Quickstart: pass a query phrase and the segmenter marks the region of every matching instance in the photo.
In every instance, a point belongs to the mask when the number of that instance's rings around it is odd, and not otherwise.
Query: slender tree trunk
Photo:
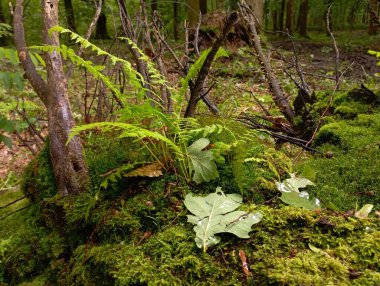
[[[75,16],[73,7],[72,2],[72,0],[64,0],[64,3],[68,28],[73,31],[76,32]]]
[[[273,31],[276,32],[278,31],[278,10],[276,7],[275,10],[273,12]]]
[[[282,0],[281,5],[280,15],[279,20],[279,29],[280,31],[284,31],[284,22],[285,8],[286,0]]]
[[[376,35],[377,33],[377,18],[378,20],[376,13],[377,15],[377,0],[369,0],[369,19],[368,34],[371,35]]]
[[[102,10],[102,12],[99,17],[96,27],[95,38],[98,39],[110,39],[107,28],[107,19],[106,15]]]
[[[308,23],[308,19],[309,5],[308,0],[302,0],[300,7],[299,14],[299,24],[298,22],[300,35],[302,37],[308,38],[307,31]]]
[[[247,3],[254,13],[259,25],[256,26],[259,27],[262,25],[263,25],[264,17],[264,0],[246,0],[246,5]]]
[[[6,23],[5,15],[4,14],[3,5],[1,1],[0,2],[0,23]]]
[[[234,12],[229,15],[223,28],[221,33],[217,39],[213,44],[210,51],[207,56],[202,66],[199,71],[198,75],[194,82],[189,83],[190,91],[190,97],[184,116],[187,117],[192,117],[195,115],[198,102],[208,94],[202,94],[205,82],[209,74],[211,66],[219,49],[222,45],[227,37],[228,33],[236,22],[238,18],[237,12]]]
[[[173,20],[174,30],[173,28],[174,38],[175,40],[179,40],[179,4],[176,0],[174,1],[173,2]]]
[[[286,28],[290,34],[291,32],[292,34],[294,15],[294,0],[289,0],[287,1],[286,14]]]
[[[201,13],[203,15],[207,14],[207,0],[199,0],[199,4]]]
[[[152,0],[151,3],[151,8],[153,14],[155,10],[156,12],[158,9],[158,0]]]
[[[44,81],[37,72],[29,56],[25,40],[25,34],[23,22],[23,0],[16,0],[16,4],[14,14],[14,29],[15,41],[21,63],[24,69],[26,76],[34,89],[43,102],[47,110],[48,121],[49,125],[50,153],[58,192],[62,195],[75,194],[86,190],[89,182],[89,178],[83,157],[80,138],[76,137],[66,145],[70,131],[75,125],[68,100],[67,83],[64,73],[61,55],[55,51],[52,53],[46,53],[45,58],[47,73],[47,82]],[[44,31],[43,30],[45,44],[53,46],[60,46],[58,33],[48,34],[48,30],[52,27],[58,25],[58,18],[59,0],[42,0],[41,5],[43,17]]]
[[[195,27],[199,21],[200,8],[199,1],[200,0],[187,0],[187,17],[190,27]]]

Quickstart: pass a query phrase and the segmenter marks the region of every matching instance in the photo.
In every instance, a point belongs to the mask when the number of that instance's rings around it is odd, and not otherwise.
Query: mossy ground
[[[132,180],[122,179],[109,185],[106,191],[99,186],[105,173],[142,156],[149,156],[130,141],[109,140],[108,136],[95,135],[86,139],[86,155],[92,179],[92,190],[78,196],[61,198],[56,193],[47,149],[30,165],[25,174],[23,189],[30,199],[31,208],[0,222],[0,283],[7,285],[372,285],[380,285],[380,220],[372,213],[368,219],[357,219],[348,210],[360,208],[364,203],[372,203],[378,211],[380,202],[378,184],[380,176],[380,117],[376,106],[359,109],[348,117],[336,111],[342,105],[357,107],[350,98],[339,101],[317,136],[314,147],[334,153],[332,158],[319,157],[309,158],[295,168],[301,171],[308,168],[314,170],[316,186],[309,190],[322,201],[325,208],[319,211],[309,211],[282,205],[273,181],[283,179],[292,169],[291,161],[284,153],[272,148],[273,142],[266,136],[252,134],[249,143],[238,144],[234,149],[225,148],[230,142],[219,133],[211,142],[223,141],[225,145],[217,144],[214,151],[220,176],[218,180],[200,186],[188,184],[173,171],[157,179]],[[257,209],[263,213],[263,220],[254,226],[249,239],[243,240],[227,234],[222,235],[222,242],[205,253],[196,247],[192,227],[187,221],[183,199],[187,193],[205,194],[213,191],[219,185],[228,193],[241,193],[245,199],[241,209]],[[245,251],[251,276],[244,275],[239,250]],[[225,122],[230,129],[237,128],[240,135],[243,131],[242,127]],[[15,198],[19,193],[9,193],[6,203]],[[248,162],[243,162],[248,158],[256,158]]]

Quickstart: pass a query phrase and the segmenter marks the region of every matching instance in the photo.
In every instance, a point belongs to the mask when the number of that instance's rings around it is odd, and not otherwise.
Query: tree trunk
[[[263,25],[264,15],[264,1],[262,0],[248,0],[246,2],[252,10],[254,12],[257,22],[258,20],[259,25],[256,26],[260,26]]]
[[[276,8],[273,12],[273,31],[276,32],[278,31],[278,9]]]
[[[174,38],[176,41],[179,40],[179,5],[177,1],[173,1],[173,23],[174,27],[173,31],[174,35]]]
[[[201,13],[203,15],[207,14],[207,0],[199,0],[199,4]]]
[[[64,4],[65,8],[67,22],[68,28],[73,31],[76,32],[75,16],[73,7],[72,2],[72,0],[64,0]]]
[[[286,0],[282,0],[281,5],[280,15],[279,20],[279,31],[284,31],[284,20],[285,8]]]
[[[105,13],[103,12],[102,12],[99,17],[96,27],[96,31],[95,36],[96,39],[102,39],[107,40],[105,39],[110,39],[107,28],[107,18]]]
[[[158,0],[152,0],[151,2],[151,6],[152,14],[155,13],[153,12],[158,10]]]
[[[302,0],[300,7],[299,14],[299,24],[298,22],[299,28],[300,36],[303,37],[307,38],[308,36],[307,34],[308,18],[309,5],[308,0]]]
[[[293,26],[294,10],[294,0],[288,0],[286,10],[286,28],[287,30],[291,35]]]
[[[377,10],[377,0],[369,0],[369,19],[368,34],[371,35],[376,35],[377,33],[377,14],[376,16]]]
[[[23,0],[17,0],[14,13],[14,29],[15,41],[21,63],[24,69],[26,76],[34,89],[43,102],[47,110],[48,122],[49,124],[50,152],[58,192],[62,195],[74,194],[85,191],[89,182],[89,178],[83,157],[80,138],[76,137],[67,144],[69,134],[75,123],[71,111],[68,98],[67,87],[67,82],[64,73],[61,55],[55,51],[52,53],[46,53],[45,58],[47,73],[47,82],[44,81],[37,72],[29,56],[26,45],[23,21]],[[54,46],[60,46],[58,33],[48,34],[48,30],[54,26],[58,25],[58,4],[59,0],[42,0],[41,3],[43,18],[44,30],[44,44]]]
[[[208,94],[202,94],[205,82],[209,74],[211,66],[219,49],[224,42],[230,30],[236,22],[238,18],[237,12],[232,12],[228,17],[220,35],[213,44],[203,64],[198,73],[197,78],[189,83],[190,91],[190,98],[185,112],[184,117],[192,117],[195,115],[198,102]]]
[[[5,15],[4,14],[3,5],[1,1],[0,2],[0,23],[6,23]]]
[[[190,27],[194,28],[198,23],[199,22],[200,6],[199,0],[187,0],[187,19],[189,23]]]

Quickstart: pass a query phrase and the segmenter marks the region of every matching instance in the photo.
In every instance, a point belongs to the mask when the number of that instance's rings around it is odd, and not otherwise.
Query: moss
[[[23,193],[27,195],[30,199],[34,200],[53,197],[57,192],[53,170],[52,165],[50,158],[49,143],[48,139],[43,149],[39,154],[27,167],[24,172],[21,187]]]

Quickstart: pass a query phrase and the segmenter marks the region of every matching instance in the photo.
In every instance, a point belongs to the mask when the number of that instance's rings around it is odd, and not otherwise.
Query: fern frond
[[[105,132],[115,130],[121,131],[119,138],[124,138],[128,137],[135,138],[138,140],[141,140],[147,137],[155,139],[166,143],[178,156],[182,156],[182,152],[180,148],[171,140],[163,135],[157,132],[148,130],[138,126],[126,123],[114,122],[101,122],[99,123],[95,123],[79,126],[73,128],[68,139],[68,143],[74,136],[80,135],[80,132],[90,130],[95,128],[99,128]]]
[[[86,49],[90,48],[92,51],[96,52],[99,57],[103,55],[108,57],[111,61],[114,66],[117,63],[121,63],[123,66],[129,78],[130,83],[133,87],[142,89],[141,82],[144,82],[142,75],[135,70],[130,62],[124,59],[115,56],[103,50],[97,46],[93,44],[84,38],[70,30],[59,26],[55,26],[49,30],[49,33],[57,32],[61,34],[67,33],[70,34],[70,39],[81,45],[82,47]]]

